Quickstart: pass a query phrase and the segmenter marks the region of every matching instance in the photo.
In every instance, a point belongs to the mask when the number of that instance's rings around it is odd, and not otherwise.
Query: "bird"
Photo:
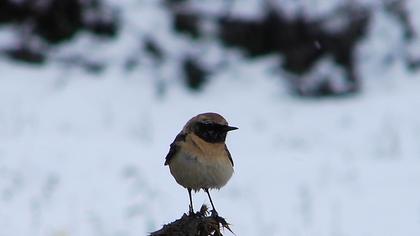
[[[172,143],[163,165],[169,165],[170,172],[178,184],[187,189],[190,201],[189,208],[189,215],[194,215],[193,203],[191,193],[193,189],[196,192],[203,190],[207,193],[209,199],[212,207],[212,215],[218,215],[209,192],[210,189],[220,189],[227,183],[233,174],[234,170],[234,165],[232,157],[225,143],[227,132],[238,129],[237,127],[229,126],[224,117],[217,113],[211,112],[207,112],[195,116],[188,121]]]

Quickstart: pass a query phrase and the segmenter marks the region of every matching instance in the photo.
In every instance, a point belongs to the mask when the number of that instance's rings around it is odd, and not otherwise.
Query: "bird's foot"
[[[195,216],[195,215],[194,211],[192,207],[189,208],[188,216]]]

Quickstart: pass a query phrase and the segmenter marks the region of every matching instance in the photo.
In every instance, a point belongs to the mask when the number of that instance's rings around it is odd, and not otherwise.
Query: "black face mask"
[[[204,123],[200,122],[195,125],[194,130],[193,130],[195,134],[207,142],[212,143],[221,143],[225,141],[226,139],[227,132],[229,131],[229,126],[225,125],[218,124],[212,123]]]

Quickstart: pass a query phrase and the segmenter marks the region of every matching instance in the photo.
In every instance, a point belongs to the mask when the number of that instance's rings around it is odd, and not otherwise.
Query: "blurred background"
[[[235,175],[221,191],[213,191],[213,199],[221,215],[227,219],[236,235],[333,236],[401,236],[420,235],[420,80],[420,1],[407,0],[69,0],[0,0],[0,236],[124,236],[145,235],[178,218],[188,210],[188,192],[178,185],[163,164],[170,144],[189,118],[201,112],[213,111],[222,114],[238,131],[230,133],[227,142],[235,163]],[[195,208],[209,203],[204,192],[194,194]]]

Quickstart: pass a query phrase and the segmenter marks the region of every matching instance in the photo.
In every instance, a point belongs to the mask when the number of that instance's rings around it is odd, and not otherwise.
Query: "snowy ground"
[[[235,174],[226,187],[212,195],[220,214],[226,217],[236,235],[333,236],[381,236],[420,235],[420,119],[417,111],[420,106],[420,87],[419,74],[412,74],[404,69],[399,55],[393,55],[394,63],[386,64],[380,59],[389,57],[388,49],[399,45],[398,33],[392,32],[392,25],[379,15],[371,30],[373,36],[366,39],[361,48],[359,69],[365,81],[363,91],[359,96],[337,99],[305,100],[289,96],[277,75],[273,72],[276,62],[273,58],[250,61],[239,59],[233,52],[231,62],[227,69],[214,75],[202,93],[192,93],[184,88],[175,77],[170,65],[157,72],[143,66],[129,74],[123,71],[118,60],[101,75],[89,74],[76,68],[65,68],[61,65],[53,63],[43,67],[36,67],[13,63],[0,58],[0,207],[0,236],[125,236],[144,235],[181,216],[189,208],[187,191],[178,186],[163,163],[170,144],[187,120],[194,115],[207,111],[215,111],[224,115],[231,124],[240,128],[229,135],[228,144],[235,162]],[[101,45],[87,49],[94,55],[112,57],[128,48],[131,38],[124,34],[108,51]],[[204,192],[194,195],[195,208],[207,202]],[[156,75],[162,76],[167,86],[164,94],[157,88]],[[86,41],[80,40],[72,46],[77,49],[84,48]],[[387,41],[383,40],[384,32],[391,32]],[[150,14],[163,14],[150,10]]]
[[[74,71],[70,78],[63,78],[62,71],[52,67],[41,69],[12,65],[2,60],[0,66],[4,76],[0,80],[0,235],[143,235],[178,217],[187,210],[188,200],[186,191],[176,184],[163,163],[169,144],[188,118],[202,111],[218,111],[240,130],[231,133],[228,141],[235,163],[235,175],[229,184],[219,192],[214,192],[214,199],[220,211],[233,225],[233,230],[239,235],[420,235],[420,145],[420,120],[418,116],[420,82],[412,78],[384,79],[383,83],[366,84],[365,92],[357,97],[335,100],[328,99],[312,101],[292,98],[284,93],[277,79],[270,78],[265,61],[238,65],[215,79],[202,94],[192,94],[175,85],[163,98],[154,94],[154,81],[134,74],[128,77],[117,71],[111,71],[101,78],[91,78],[85,74]],[[203,192],[195,195],[195,207],[207,201]]]

